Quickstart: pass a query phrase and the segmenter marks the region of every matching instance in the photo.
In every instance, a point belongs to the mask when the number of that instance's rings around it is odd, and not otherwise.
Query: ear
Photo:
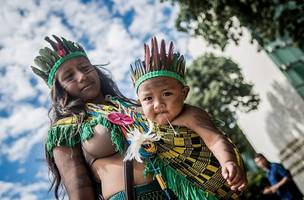
[[[141,103],[139,99],[137,99],[137,104],[141,106]]]
[[[185,86],[183,86],[182,91],[183,97],[184,95],[184,101],[188,95],[189,91],[190,91],[190,87],[187,85]]]

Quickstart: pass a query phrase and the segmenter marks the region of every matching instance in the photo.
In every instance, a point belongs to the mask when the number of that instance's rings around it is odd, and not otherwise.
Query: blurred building
[[[277,67],[285,76],[289,82],[300,96],[304,99],[304,54],[301,48],[293,46],[292,42],[288,40],[278,40],[272,43],[265,48],[266,51]],[[304,185],[304,124],[300,124],[301,122],[300,120],[298,123],[294,122],[288,121],[285,123],[291,123],[292,127],[280,136],[280,140],[276,143],[279,151],[279,156],[280,160],[291,172],[296,179],[299,185],[303,191]],[[301,103],[293,102],[294,104],[293,106],[296,110],[297,108],[303,111],[301,108]],[[299,116],[295,113],[291,113],[295,118],[299,119],[302,116]],[[292,97],[285,96],[286,101],[292,101]],[[292,110],[289,112],[293,112]]]
[[[299,187],[304,193],[304,41],[300,41],[297,45],[287,39],[280,39],[264,47],[264,50],[257,52],[258,46],[250,44],[251,37],[249,32],[253,33],[254,37],[259,36],[252,30],[244,30],[243,36],[239,42],[238,46],[231,44],[227,46],[224,53],[212,49],[203,41],[197,41],[197,39],[190,43],[188,49],[192,55],[197,56],[203,52],[213,52],[221,56],[223,55],[232,58],[232,60],[239,64],[246,80],[254,83],[254,90],[260,95],[261,101],[258,110],[247,113],[238,113],[240,127],[256,151],[262,153],[271,161],[280,162],[291,171]],[[292,1],[285,4],[281,4],[275,10],[275,16],[272,20],[277,20],[279,15],[284,14],[284,9],[295,10],[296,3]],[[304,17],[299,16],[297,19],[300,25]],[[284,19],[290,16],[284,15]],[[301,47],[297,48],[296,45]],[[299,35],[298,37],[303,38]]]
[[[299,48],[294,46],[292,42],[287,40],[276,40],[278,41],[272,43],[268,45],[265,49],[268,54],[274,62],[278,68],[279,68],[299,94],[304,100],[304,55],[303,51]]]
[[[238,112],[238,119],[240,127],[256,151],[264,154],[270,161],[283,163],[292,173],[296,182],[304,193],[304,99],[303,95],[304,85],[303,50],[295,48],[287,42],[280,42],[271,44],[263,51],[257,52],[258,48],[256,44],[252,45],[250,42],[250,35],[249,31],[244,30],[244,34],[237,46],[232,44],[228,45],[224,52],[214,49],[207,45],[203,39],[195,38],[188,43],[188,49],[191,55],[195,58],[206,52],[212,52],[217,55],[229,57],[239,65],[246,80],[254,84],[254,90],[260,95],[261,101],[258,110],[247,113]]]
[[[246,78],[254,83],[256,92],[260,94],[261,98],[261,103],[258,110],[247,114],[239,113],[240,126],[256,150],[265,154],[270,161],[280,162],[291,171],[295,180],[304,193],[304,55],[302,50],[295,47],[289,42],[278,41],[269,45],[264,51],[257,53],[257,48],[249,44],[248,39],[243,38],[239,47],[229,47],[225,52],[238,62],[243,71]]]

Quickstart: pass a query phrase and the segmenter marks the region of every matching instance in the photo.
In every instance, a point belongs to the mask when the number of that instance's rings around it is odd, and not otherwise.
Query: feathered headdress
[[[34,59],[34,63],[40,68],[38,68],[31,66],[32,69],[34,73],[40,77],[46,82],[49,87],[52,87],[54,80],[55,75],[60,66],[66,61],[76,57],[82,56],[87,57],[87,56],[84,50],[79,44],[65,39],[65,38],[61,37],[61,39],[53,34],[55,41],[51,40],[49,37],[45,37],[45,40],[50,43],[51,47],[52,45],[53,50],[47,47],[43,48],[39,50],[39,55]]]
[[[151,38],[151,52],[148,45],[144,43],[144,48],[145,54],[144,61],[139,60],[141,59],[136,60],[133,66],[131,64],[131,77],[137,93],[140,84],[149,79],[162,76],[173,78],[185,85],[185,61],[184,56],[179,54],[178,52],[174,53],[174,47],[172,42],[170,42],[168,53],[166,51],[166,45],[164,40],[161,41],[160,52],[159,51],[158,45],[156,37]]]

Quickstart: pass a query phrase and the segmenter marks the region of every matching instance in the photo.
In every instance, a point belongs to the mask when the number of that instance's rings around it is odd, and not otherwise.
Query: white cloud
[[[168,9],[168,3],[161,3],[157,1],[151,4],[148,4],[144,1],[130,1],[132,5],[131,6],[133,10],[134,8],[135,13],[133,19],[133,20],[129,28],[131,33],[135,36],[143,39],[147,34],[154,35],[157,33],[161,32],[165,32],[165,29],[171,29],[173,28],[173,24],[169,24],[170,20],[168,19],[172,18],[165,13],[165,9]]]
[[[26,69],[23,69],[15,65],[13,66],[8,65],[6,68],[6,72],[4,76],[0,79],[0,94],[4,95],[6,98],[2,99],[5,100],[3,101],[8,103],[13,101],[14,102],[24,100],[28,98],[31,98],[36,96],[37,94],[33,87],[32,87],[30,82],[29,79],[29,73],[24,70]]]
[[[49,175],[48,177],[49,172],[47,167],[46,165],[42,165],[39,169],[35,176],[35,178],[46,181],[47,183],[49,180]]]
[[[17,171],[18,174],[24,174],[26,171],[26,169],[24,168],[19,168]]]
[[[5,200],[9,200],[19,198],[17,199],[24,200],[34,200],[39,199],[38,194],[36,194],[42,190],[46,192],[49,186],[50,185],[46,182],[39,182],[35,183],[25,184],[10,182],[0,181],[0,199]]]
[[[19,138],[14,141],[11,146],[9,146],[3,150],[3,153],[7,155],[9,161],[16,161],[18,160],[22,162],[26,160],[32,149],[32,148],[35,144],[39,144],[43,143],[48,129],[48,125],[46,124],[35,130],[32,133],[25,136]]]
[[[115,3],[114,12],[117,12],[121,14],[125,14],[126,12],[130,10],[137,5],[143,5],[141,4],[146,3],[145,1],[137,0],[132,0],[128,1],[122,0],[113,0],[114,5]]]
[[[7,156],[8,160],[13,161],[19,160],[20,161],[25,161],[31,150],[34,145],[43,142],[43,137],[46,135],[48,126],[47,109],[42,107],[36,108],[26,105],[16,105],[13,110],[10,116],[6,118],[0,118],[0,128],[1,126],[0,143],[8,141],[8,139],[13,140],[12,142],[2,144],[0,152],[1,156]]]
[[[12,137],[16,137],[25,132],[28,131],[36,129],[42,126],[47,123],[48,123],[47,113],[47,109],[42,107],[40,107],[36,108],[29,105],[16,105],[9,118],[0,118],[0,121],[1,133],[3,130],[4,134],[10,135]]]

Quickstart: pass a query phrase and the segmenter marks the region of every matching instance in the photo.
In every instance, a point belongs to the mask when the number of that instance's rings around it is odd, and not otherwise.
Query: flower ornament
[[[133,119],[129,116],[128,115],[116,112],[115,112],[108,114],[108,116],[107,117],[110,122],[114,124],[122,126],[129,125],[133,123]]]

